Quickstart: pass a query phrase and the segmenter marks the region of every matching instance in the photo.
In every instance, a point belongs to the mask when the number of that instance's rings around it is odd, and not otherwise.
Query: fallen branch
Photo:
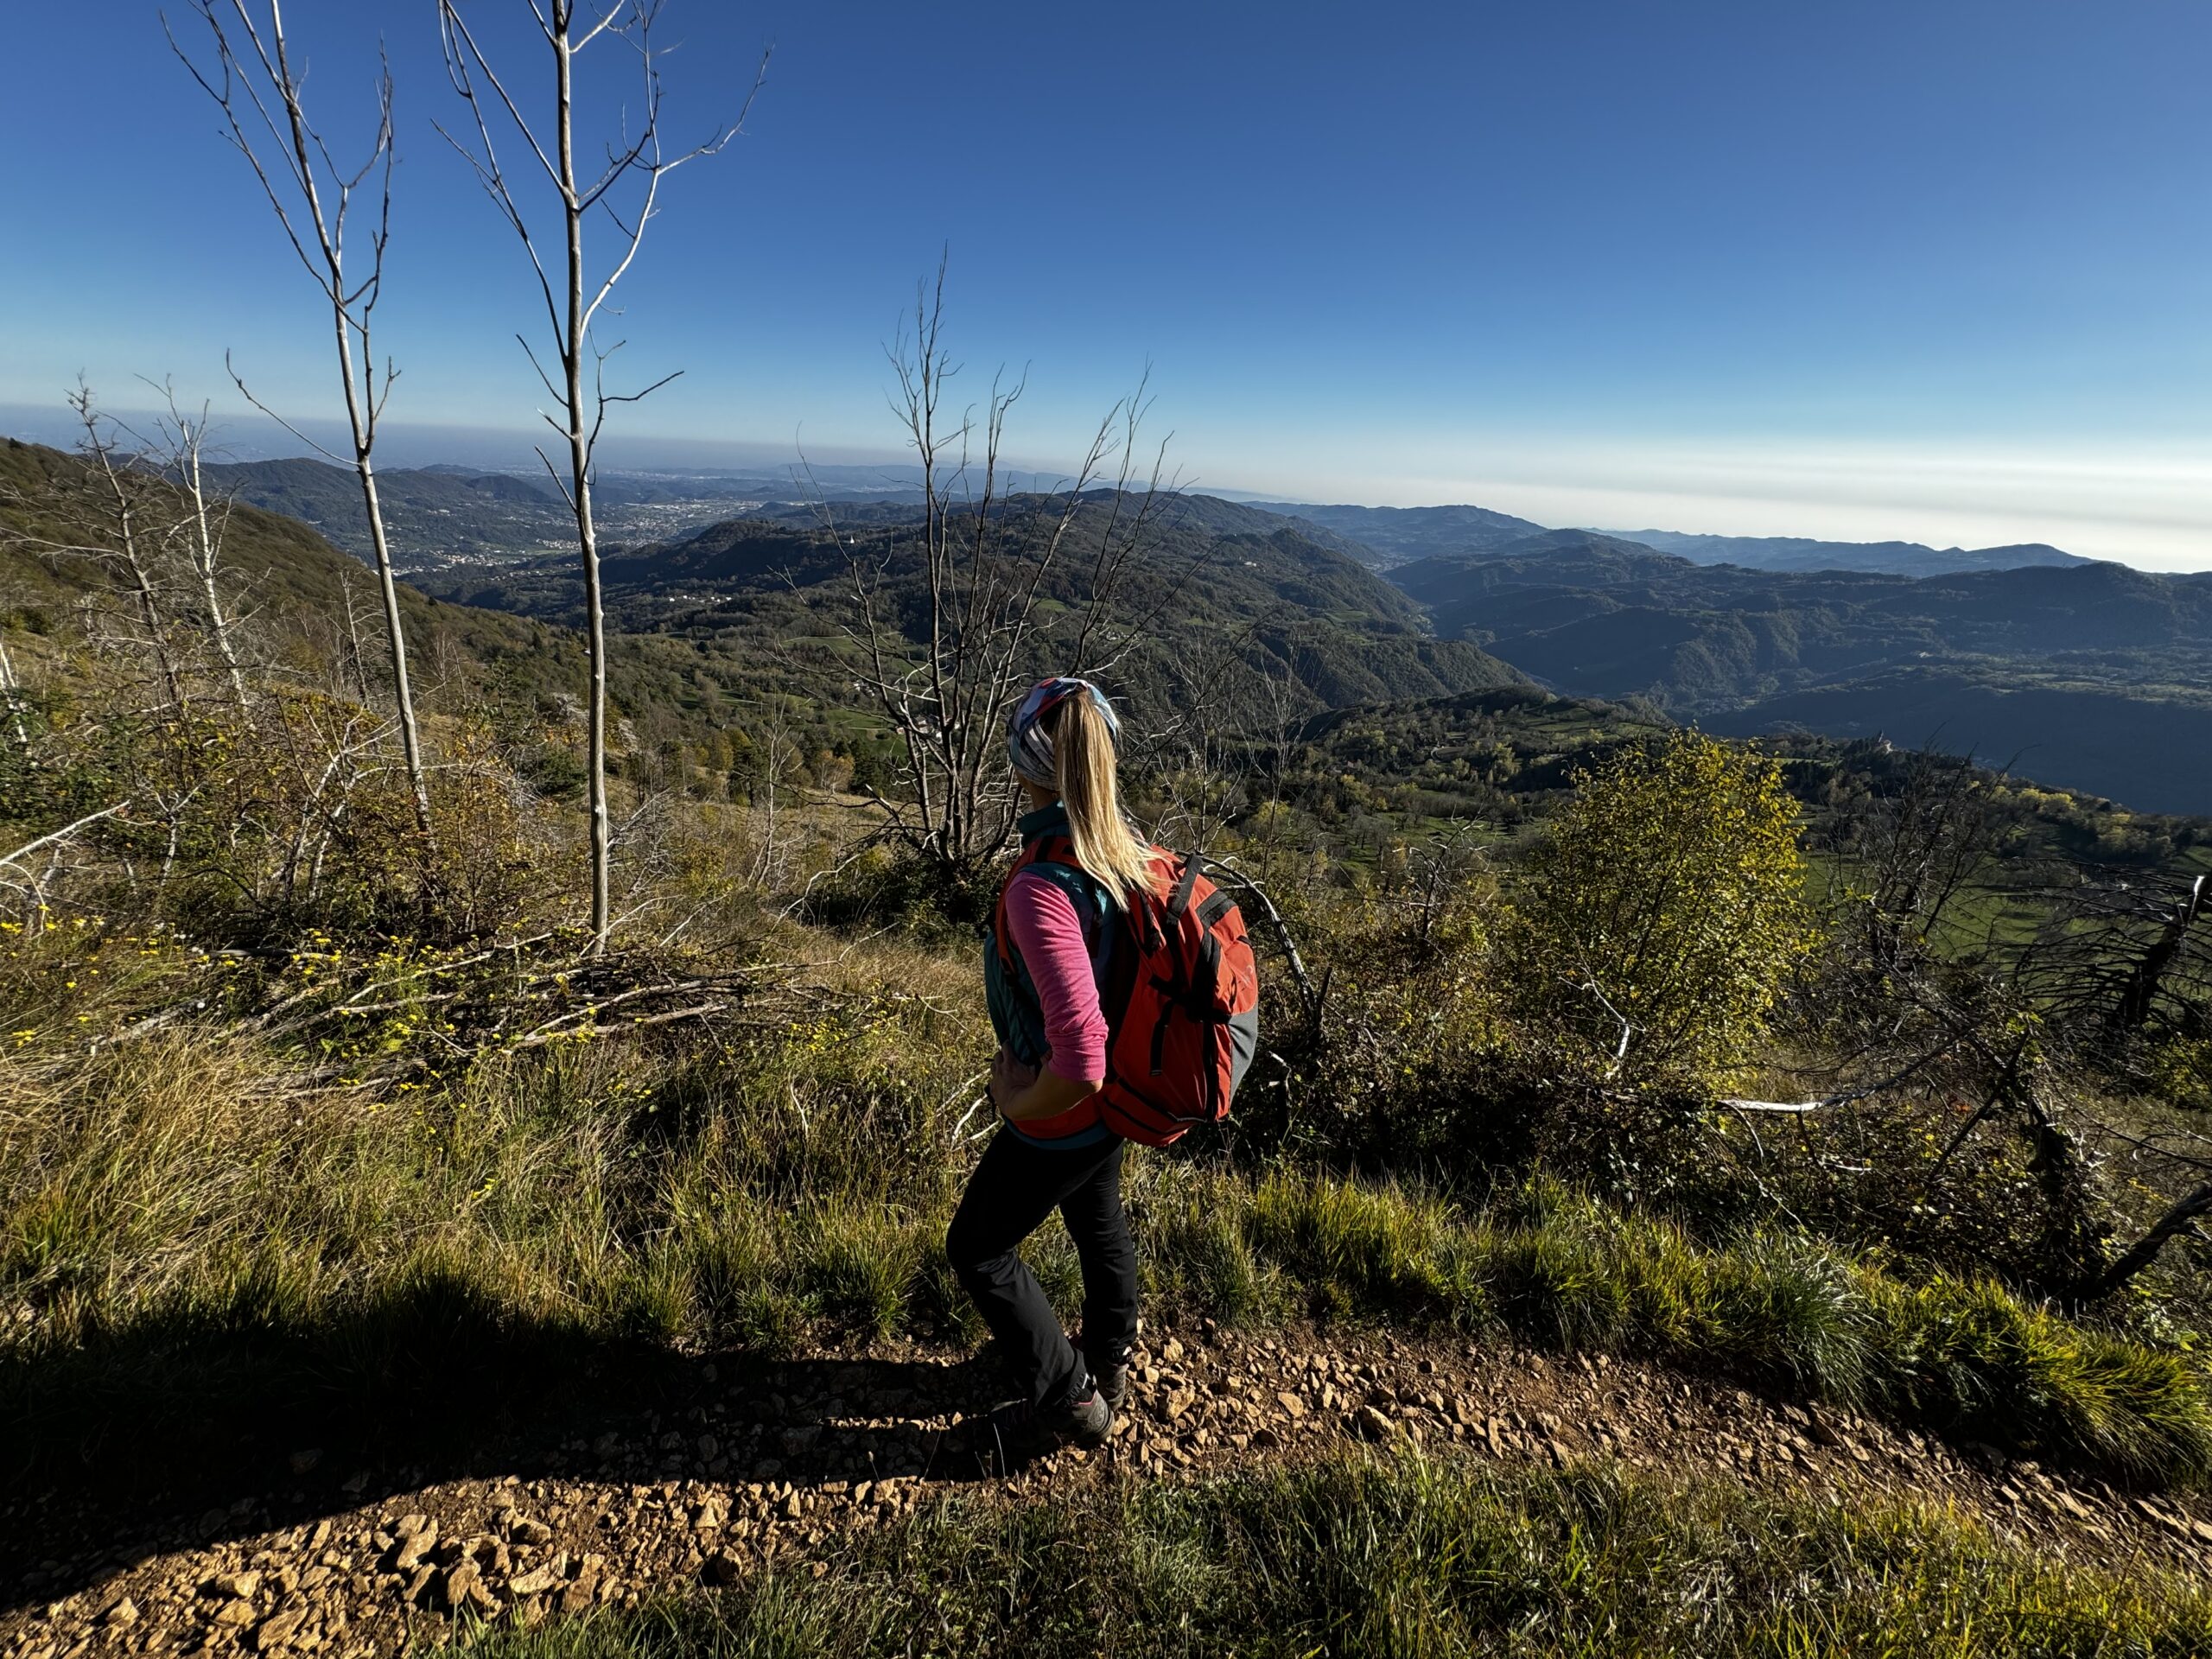
[[[493,944],[448,961],[421,963],[402,969],[337,957],[313,962],[316,982],[291,990],[236,1021],[238,1028],[281,1048],[321,1048],[315,1065],[293,1077],[296,1087],[392,1081],[421,1070],[564,1041],[613,1039],[675,1024],[722,1020],[740,1010],[763,1030],[835,997],[826,987],[798,983],[790,966],[750,963],[702,973],[697,956],[673,961],[646,951],[572,956],[565,944],[533,958],[530,949],[563,938],[550,933]],[[204,989],[152,1012],[105,1039],[111,1044],[142,1038],[223,1004],[224,995]],[[348,969],[364,976],[358,987],[345,982]],[[394,1017],[405,1022],[388,1030],[376,1022]]]
[[[2194,1224],[2199,1217],[2212,1211],[2212,1182],[2201,1185],[2174,1203],[2139,1242],[2110,1264],[2088,1289],[2088,1300],[2097,1300],[2119,1289],[2151,1265],[2171,1239],[2178,1235],[2198,1236]]]
[[[1886,1091],[1917,1076],[1927,1066],[1957,1046],[1955,1037],[1910,1062],[1905,1067],[1878,1081],[1851,1090],[1804,1102],[1782,1103],[1731,1097],[1722,1099],[1719,1103],[1739,1110],[1803,1115],[1857,1102]]]
[[[41,836],[0,857],[0,865],[17,865],[21,859],[45,847],[62,841],[93,823],[120,814],[127,810],[131,803],[128,799],[86,816],[66,826]]]
[[[568,1039],[584,1040],[693,1019],[699,1019],[727,1011],[734,1005],[731,1000],[721,1000],[652,1014],[633,1016],[626,1021],[612,1024],[592,1023],[549,1029],[543,1027],[499,1046],[506,1049],[518,1050]]]
[[[512,956],[518,959],[522,950],[555,937],[549,932],[499,943],[470,956],[442,963],[426,964],[376,981],[353,993],[352,1001],[365,997],[377,991],[416,978],[428,978],[450,975],[496,957]],[[311,985],[264,1009],[252,1022],[253,1028],[264,1028],[278,1014],[327,988],[321,985]]]

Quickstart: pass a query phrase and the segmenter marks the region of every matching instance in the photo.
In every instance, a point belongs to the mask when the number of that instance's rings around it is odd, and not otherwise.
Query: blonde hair
[[[1084,870],[1107,888],[1117,905],[1127,907],[1133,895],[1150,886],[1152,857],[1149,848],[1133,833],[1119,807],[1115,740],[1105,718],[1089,695],[1070,697],[1050,715],[1058,788],[1066,813],[1075,859]]]

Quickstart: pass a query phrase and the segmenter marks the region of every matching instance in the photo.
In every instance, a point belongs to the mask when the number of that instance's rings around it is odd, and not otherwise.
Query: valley
[[[2212,574],[2160,576],[2038,546],[1941,550],[1919,544],[1554,530],[1480,507],[1386,508],[1229,501],[1195,494],[1175,500],[1154,557],[1182,612],[1157,651],[1141,642],[1128,665],[1146,697],[1168,696],[1193,626],[1218,621],[1241,677],[1283,677],[1299,709],[1427,696],[1528,679],[1561,695],[1628,701],[1732,736],[1793,732],[1955,748],[1986,764],[2154,812],[2212,813],[2212,766],[2174,767],[2174,753],[2212,753]],[[627,632],[689,648],[707,676],[739,699],[823,683],[830,703],[848,641],[847,563],[825,538],[822,518],[887,551],[920,510],[900,469],[846,467],[817,474],[835,499],[817,504],[791,475],[613,475],[601,494],[612,610]],[[434,467],[385,474],[395,542],[416,585],[445,601],[574,625],[582,585],[560,549],[572,529],[547,480]],[[305,460],[219,468],[242,501],[302,519],[361,553],[358,493],[350,474]]]
[[[2202,753],[2212,735],[2212,574],[2160,575],[2111,564],[2036,565],[1925,576],[1843,571],[1776,572],[1707,565],[1590,531],[1550,531],[1473,553],[1433,556],[1391,568],[1388,577],[1426,607],[1440,636],[1471,639],[1554,690],[1643,702],[1669,716],[1740,736],[1795,730],[1951,748],[2047,783],[2090,791],[2147,811],[2212,812],[2212,768],[2173,766],[2176,753]]]

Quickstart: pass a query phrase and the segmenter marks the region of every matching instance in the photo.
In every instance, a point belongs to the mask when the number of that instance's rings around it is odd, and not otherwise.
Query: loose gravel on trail
[[[1862,1501],[1883,1496],[1949,1503],[2005,1536],[2069,1560],[2212,1568],[2212,1518],[2173,1497],[2129,1495],[2092,1476],[2061,1471],[1645,1364],[1341,1332],[1236,1332],[1204,1324],[1150,1333],[1116,1437],[1098,1452],[1065,1451],[1004,1479],[985,1478],[973,1418],[986,1405],[975,1368],[938,1351],[909,1349],[766,1363],[727,1356],[692,1363],[685,1403],[603,1418],[596,1433],[485,1451],[491,1472],[436,1479],[409,1468],[335,1467],[314,1446],[290,1452],[287,1484],[193,1514],[74,1508],[67,1491],[0,1499],[0,1534],[17,1559],[0,1561],[0,1652],[9,1659],[57,1659],[89,1652],[387,1654],[445,1637],[457,1619],[537,1621],[642,1599],[685,1585],[734,1583],[767,1560],[803,1566],[835,1534],[884,1524],[957,1488],[994,1502],[1107,1481],[1196,1478],[1341,1449],[1348,1440],[1411,1445],[1514,1465],[1604,1459]]]

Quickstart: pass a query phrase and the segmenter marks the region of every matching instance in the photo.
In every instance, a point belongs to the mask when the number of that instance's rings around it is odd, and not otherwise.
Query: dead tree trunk
[[[69,401],[86,432],[85,454],[105,484],[114,530],[112,559],[118,560],[150,652],[168,694],[170,706],[181,712],[186,708],[186,691],[166,634],[166,624],[141,545],[135,499],[121,470],[117,467],[111,436],[102,431],[90,387],[81,385]]]
[[[2154,1001],[2169,969],[2180,952],[2191,925],[2207,908],[2208,887],[2212,887],[2212,878],[2201,874],[2195,879],[2186,897],[2176,905],[2157,939],[2147,948],[2130,974],[2113,1014],[2114,1022],[2123,1029],[2138,1030],[2148,1021]]]
[[[0,639],[0,703],[4,703],[12,734],[18,747],[27,748],[29,741],[28,729],[23,718],[20,681],[16,676],[5,646],[4,639]]]
[[[197,582],[213,640],[228,680],[235,705],[242,715],[248,707],[246,687],[232,638],[231,619],[226,615],[219,582],[219,539],[211,522],[202,475],[202,457],[207,426],[205,410],[197,422],[178,411],[172,394],[170,400],[175,467],[189,507],[188,556]]]
[[[2088,1289],[2087,1300],[2094,1300],[2120,1289],[2151,1265],[2173,1236],[2195,1234],[2196,1218],[2212,1211],[2212,1182],[2199,1185],[2177,1201],[2135,1245],[2113,1262]]]
[[[555,139],[549,150],[462,19],[455,0],[440,0],[440,21],[449,79],[471,114],[475,144],[452,139],[525,250],[541,292],[561,371],[557,383],[524,340],[524,348],[559,410],[543,416],[562,438],[565,465],[538,451],[573,511],[586,593],[588,658],[588,770],[592,929],[597,950],[605,950],[611,930],[612,827],[606,774],[607,674],[603,603],[592,497],[595,445],[611,404],[637,402],[675,377],[666,376],[635,393],[613,394],[604,391],[604,365],[620,343],[601,349],[593,338],[593,321],[638,254],[664,177],[687,161],[718,152],[737,133],[766,73],[766,55],[737,120],[690,150],[671,156],[664,151],[659,125],[662,90],[652,34],[660,0],[619,0],[595,18],[578,19],[575,0],[531,1],[531,14],[553,55]],[[590,181],[579,179],[575,162],[574,69],[575,57],[604,34],[626,42],[636,54],[645,81],[639,121]],[[563,258],[556,276],[542,259],[514,186],[502,168],[492,134],[494,105],[512,125],[556,198],[563,225]],[[587,263],[584,228],[595,212],[604,212],[617,231],[614,257],[595,277]],[[627,185],[631,197],[619,201],[613,193]]]
[[[569,471],[569,499],[574,512],[585,589],[588,661],[588,768],[592,920],[594,936],[603,950],[611,923],[611,824],[606,772],[607,689],[603,597],[591,494],[592,442],[585,423],[582,370],[589,314],[586,305],[583,240],[584,200],[578,188],[575,166],[573,121],[573,48],[566,11],[557,7],[555,35],[558,175],[565,235],[565,319],[561,353],[564,373],[563,397]]]
[[[378,423],[397,373],[388,362],[381,387],[372,387],[372,321],[378,298],[389,232],[393,144],[392,83],[388,65],[381,66],[378,85],[379,120],[370,156],[351,177],[332,172],[336,207],[327,214],[318,168],[330,168],[329,152],[305,116],[301,81],[292,70],[280,0],[270,0],[266,41],[243,0],[232,0],[232,8],[252,54],[257,79],[235,51],[216,13],[216,0],[197,0],[196,7],[213,33],[220,77],[211,81],[178,47],[178,55],[225,113],[232,143],[248,160],[292,246],[329,303],[351,436],[351,465],[359,480],[383,602],[399,732],[424,858],[433,844],[430,804],[410,677],[404,630],[372,460]],[[371,268],[365,279],[349,288],[345,269],[344,236],[354,191],[373,173],[378,175],[379,215],[371,243]],[[239,100],[244,99],[266,130],[290,189],[302,207],[308,233],[304,238],[246,128]],[[283,108],[282,130],[261,94],[264,84]],[[284,423],[328,460],[339,459]],[[241,392],[267,411],[238,379]]]

